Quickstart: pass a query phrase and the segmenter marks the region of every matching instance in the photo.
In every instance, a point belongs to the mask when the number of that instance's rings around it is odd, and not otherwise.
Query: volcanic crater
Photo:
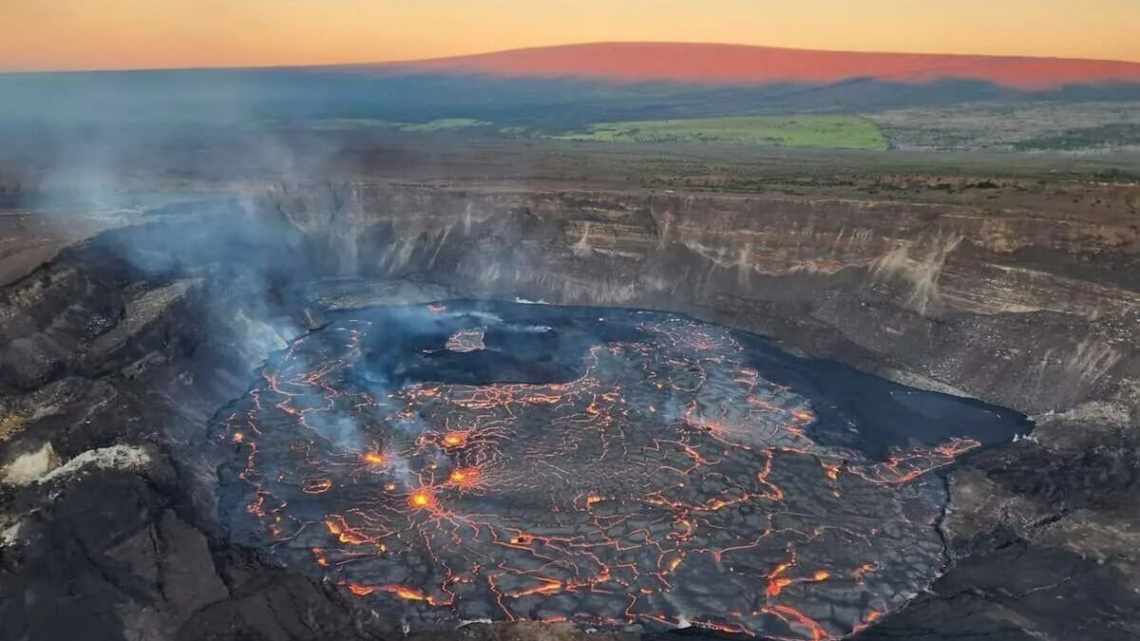
[[[851,635],[929,587],[945,565],[944,546],[936,527],[948,500],[945,482],[931,473],[976,448],[1028,432],[1024,417],[1008,410],[902,386],[836,365],[787,355],[759,337],[676,315],[642,311],[450,300],[427,305],[342,312],[272,357],[247,395],[220,413],[211,433],[221,465],[222,518],[238,542],[268,550],[280,562],[332,581],[414,630],[453,626],[464,621],[533,619],[605,626],[636,624],[663,630],[690,625],[769,638],[817,640]]]
[[[106,221],[110,228],[38,262],[0,289],[0,422],[4,491],[0,496],[0,615],[14,638],[89,638],[254,639],[531,638],[524,634],[621,639],[738,634],[786,640],[1028,638],[1133,638],[1136,458],[1136,232],[1129,213],[1079,217],[1051,209],[1025,184],[985,189],[1010,207],[987,213],[936,186],[899,202],[864,193],[765,196],[374,183],[263,185],[254,194],[164,205]],[[1107,202],[1132,203],[1136,188],[1080,182],[1065,188]]]

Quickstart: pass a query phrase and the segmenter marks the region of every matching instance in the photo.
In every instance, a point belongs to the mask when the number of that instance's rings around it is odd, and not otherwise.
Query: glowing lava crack
[[[222,503],[235,538],[270,547],[283,563],[308,567],[421,628],[474,618],[572,620],[598,624],[692,625],[786,639],[830,639],[847,635],[901,604],[938,576],[943,549],[933,525],[946,498],[941,483],[926,472],[945,465],[978,442],[956,438],[932,447],[893,450],[888,460],[874,461],[855,449],[819,446],[809,435],[816,414],[804,396],[767,380],[747,363],[747,350],[724,328],[659,314],[594,310],[599,323],[628,326],[638,340],[599,341],[581,354],[577,379],[551,383],[434,384],[424,382],[386,385],[364,375],[369,343],[386,340],[366,313],[299,340],[269,364],[249,394],[226,411],[217,427],[217,441],[233,462],[222,467],[229,500]],[[492,327],[460,334],[450,345],[464,358],[484,358],[495,351]],[[464,317],[435,306],[416,310],[414,319]]]

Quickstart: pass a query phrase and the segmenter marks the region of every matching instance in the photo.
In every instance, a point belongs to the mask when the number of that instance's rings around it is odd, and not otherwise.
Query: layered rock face
[[[1129,610],[1137,605],[1136,506],[1124,498],[1139,482],[1136,424],[1140,423],[1140,245],[1136,186],[1075,183],[1048,193],[1026,183],[973,183],[983,196],[969,197],[970,182],[946,188],[946,198],[922,193],[913,198],[775,196],[470,189],[361,185],[322,190],[275,189],[261,203],[266,210],[280,213],[314,239],[326,271],[384,280],[416,275],[475,297],[516,297],[553,303],[647,307],[681,312],[769,335],[807,354],[837,359],[906,383],[1002,404],[1034,415],[1040,426],[1035,439],[985,454],[948,475],[954,499],[941,528],[956,567],[900,615],[864,633],[867,638],[953,638],[966,633],[991,638],[1129,638],[1140,632]]]
[[[0,461],[4,490],[0,504],[0,613],[20,638],[42,638],[87,625],[95,638],[389,638],[400,635],[399,622],[380,621],[337,589],[276,568],[227,540],[211,502],[217,478],[203,455],[205,426],[216,411],[243,392],[267,354],[322,321],[326,309],[468,297],[669,310],[768,335],[793,351],[838,360],[907,384],[981,399],[1030,413],[1039,425],[1032,438],[972,456],[945,475],[952,500],[938,527],[947,549],[947,571],[929,592],[859,635],[867,639],[1132,639],[1139,636],[1140,514],[1134,500],[1140,481],[1140,187],[1072,181],[1046,187],[1026,179],[918,186],[876,180],[874,185],[755,195],[521,188],[507,184],[454,186],[364,183],[259,186],[226,203],[141,214],[136,225],[106,232],[10,284],[0,292]],[[521,627],[510,633],[471,627],[466,635],[574,635],[573,629]],[[86,605],[54,618],[43,604],[70,595]],[[74,596],[97,592],[107,597],[95,604]]]
[[[1015,207],[804,197],[444,189],[362,185],[307,190],[277,189],[260,203],[268,211],[279,212],[314,241],[317,259],[329,273],[388,279],[417,274],[474,296],[519,297],[555,303],[646,307],[680,311],[768,335],[811,354],[838,359],[909,383],[981,398],[1035,414],[1099,407],[1121,426],[1140,417],[1140,361],[1135,334],[1140,323],[1140,230],[1135,210],[1079,217]],[[1100,199],[1128,202],[1129,189],[1090,186]]]

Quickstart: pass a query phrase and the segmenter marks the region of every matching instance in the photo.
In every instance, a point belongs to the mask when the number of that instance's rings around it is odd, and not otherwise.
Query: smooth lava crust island
[[[1031,429],[1022,415],[977,402],[911,389],[831,363],[787,355],[760,337],[674,315],[639,311],[460,301],[421,306],[347,312],[273,357],[248,393],[217,416],[211,435],[220,457],[222,519],[238,542],[263,547],[281,563],[325,577],[415,630],[447,628],[468,619],[572,621],[593,625],[693,626],[776,639],[830,640],[850,634],[902,605],[937,578],[946,560],[937,524],[948,497],[938,472],[966,453]]]

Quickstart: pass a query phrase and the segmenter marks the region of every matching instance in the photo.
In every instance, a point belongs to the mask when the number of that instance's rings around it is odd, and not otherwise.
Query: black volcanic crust
[[[935,525],[949,498],[936,472],[973,447],[1008,442],[1029,429],[1023,416],[985,404],[905,387],[825,362],[796,358],[753,336],[679,316],[641,310],[448,300],[429,305],[344,311],[272,358],[245,397],[220,411],[209,431],[218,451],[220,514],[232,538],[350,589],[373,607],[420,630],[478,618],[565,618],[602,625],[636,624],[665,629],[685,619],[753,634],[800,638],[845,635],[900,604],[900,596],[925,588],[940,571],[944,548]]]
[[[328,315],[297,291],[302,283],[335,270],[324,239],[313,240],[282,218],[252,221],[237,211],[221,215],[173,214],[165,221],[103,234],[0,291],[0,376],[3,429],[12,431],[0,448],[5,466],[17,455],[36,453],[48,442],[60,461],[121,446],[144,454],[143,464],[119,466],[83,465],[37,483],[4,486],[0,496],[0,622],[0,639],[169,638],[185,641],[233,639],[382,639],[402,636],[400,620],[375,616],[365,604],[338,587],[278,565],[254,548],[235,544],[217,521],[216,468],[206,456],[205,427],[225,405],[246,393],[260,361],[301,333],[328,323]],[[1083,546],[1121,534],[1118,523],[1133,522],[1139,465],[1134,434],[1111,424],[1107,414],[1064,418],[1093,443],[1024,441],[986,451],[961,463],[947,477],[952,509],[940,519],[951,568],[903,610],[862,631],[858,639],[989,639],[1137,639],[1135,564],[1127,555],[1105,554]],[[570,637],[576,629],[469,626],[444,638],[529,638],[552,631]],[[972,529],[962,524],[959,507],[977,487],[1000,505],[975,511],[985,523]],[[851,343],[827,337],[813,326],[802,331],[817,345],[841,345],[844,357],[865,353]],[[732,300],[705,314],[731,321]],[[1055,315],[1038,315],[1061,335],[1067,326]],[[446,246],[438,260],[454,267],[458,251]],[[559,234],[538,224],[550,249]],[[636,638],[632,630],[605,632],[608,638]],[[715,636],[700,629],[665,638]],[[1014,322],[1005,336],[1032,329]],[[898,324],[901,312],[881,322]],[[823,388],[830,378],[810,381]]]

